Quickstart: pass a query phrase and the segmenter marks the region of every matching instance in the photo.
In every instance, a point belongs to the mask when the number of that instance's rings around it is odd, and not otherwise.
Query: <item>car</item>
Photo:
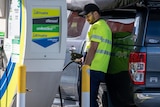
[[[87,40],[86,36],[88,31],[90,27],[89,23],[85,20],[85,18],[78,15],[78,12],[72,11],[70,11],[68,17],[68,31],[67,44],[66,57],[65,64],[65,68],[62,75],[61,80],[60,86],[62,97],[62,98],[68,100],[66,99],[77,101],[79,101],[80,91],[80,87],[81,69],[81,65],[74,62],[72,62],[71,51],[84,55],[85,47]],[[127,44],[123,42],[129,39],[133,37],[132,36],[131,34],[134,26],[135,16],[136,12],[135,9],[121,9],[117,10],[104,12],[102,14],[103,17],[106,21],[110,27],[113,33],[113,35],[117,35],[121,33],[121,34],[126,32],[128,37],[122,37],[118,38],[115,36],[115,42],[114,45],[116,50],[117,48],[117,46],[120,45],[123,47],[123,45],[127,45]],[[103,107],[109,107],[108,105],[110,102],[108,100],[106,84],[105,83],[101,83],[101,85],[99,88],[99,99],[100,105],[103,105]],[[124,52],[123,48],[122,50],[121,50],[117,52],[122,53]],[[128,66],[125,68],[124,68],[127,72],[128,70]],[[128,62],[125,61],[125,65],[128,65]],[[125,15],[128,14],[127,16]]]
[[[132,82],[133,83],[134,99],[135,102],[138,107],[159,107],[160,103],[160,65],[159,67],[160,59],[160,29],[160,4],[160,0],[147,0],[144,5],[138,8],[137,7],[137,11],[133,35],[135,35],[134,42],[134,47],[130,54],[129,59],[129,71]]]

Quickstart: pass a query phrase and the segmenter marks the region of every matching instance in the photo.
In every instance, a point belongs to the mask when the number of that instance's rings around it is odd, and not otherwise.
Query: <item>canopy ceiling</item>
[[[98,5],[101,11],[105,10],[109,10],[113,9],[126,7],[129,6],[134,5],[140,1],[141,0],[66,0],[67,4],[67,6],[68,10],[77,11],[82,11],[83,8],[85,4],[92,3],[94,3]]]

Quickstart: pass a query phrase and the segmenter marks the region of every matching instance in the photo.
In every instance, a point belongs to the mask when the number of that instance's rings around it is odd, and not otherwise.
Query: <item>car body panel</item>
[[[159,107],[160,97],[160,93],[135,93],[135,102],[138,107]]]
[[[74,47],[75,49],[75,51],[74,52],[83,54],[84,46],[86,42],[86,35],[90,25],[86,22],[84,18],[80,17],[77,12],[71,12],[70,10],[70,15],[68,15],[68,33],[66,54],[65,67],[71,60],[71,55],[70,48]],[[61,79],[61,81],[60,85],[62,94],[64,99],[68,99],[79,100],[78,91],[79,80],[80,70],[80,65],[77,65],[79,64],[73,62],[64,69]]]

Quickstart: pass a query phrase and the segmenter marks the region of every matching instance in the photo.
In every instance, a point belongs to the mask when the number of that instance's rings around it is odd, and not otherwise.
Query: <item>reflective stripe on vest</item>
[[[99,50],[99,49],[95,52],[98,53],[107,55],[111,55],[111,52],[104,50]]]
[[[108,40],[109,39],[104,39],[100,36],[94,35],[92,35],[92,38],[98,39],[105,43],[112,44],[112,41]]]

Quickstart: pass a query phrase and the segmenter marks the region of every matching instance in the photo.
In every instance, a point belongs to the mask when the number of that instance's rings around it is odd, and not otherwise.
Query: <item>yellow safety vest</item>
[[[108,67],[110,58],[112,43],[112,33],[109,26],[107,24],[105,20],[101,19],[99,20],[92,25],[88,33],[89,42],[90,41],[99,42],[99,44],[95,55],[92,61],[90,69],[92,70],[101,71],[105,73],[107,72]],[[89,46],[86,47],[88,48],[90,47],[90,43]]]
[[[108,69],[108,73],[111,74],[115,74],[119,73],[123,71],[128,71],[128,67],[129,55],[130,53],[133,49],[133,45],[134,43],[132,37],[133,39],[133,35],[129,32],[117,32],[112,34],[114,35],[113,38],[113,42],[112,40],[113,45],[112,48],[112,52],[109,65]]]

